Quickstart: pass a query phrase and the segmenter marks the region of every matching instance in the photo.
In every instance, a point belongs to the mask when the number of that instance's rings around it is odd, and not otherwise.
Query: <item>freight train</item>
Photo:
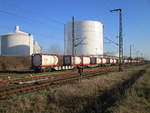
[[[49,54],[34,54],[32,57],[32,66],[35,72],[51,71],[56,70],[62,70],[73,69],[77,67],[77,66],[81,66],[85,68],[90,67],[100,67],[107,66],[118,65],[118,58],[116,57],[100,56],[79,56],[65,55]],[[124,59],[123,62],[125,64],[129,64],[138,63],[141,61],[139,60],[134,60],[128,59]]]

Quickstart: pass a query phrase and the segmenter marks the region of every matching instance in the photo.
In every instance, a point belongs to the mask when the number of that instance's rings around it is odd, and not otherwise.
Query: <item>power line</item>
[[[38,21],[34,19],[31,19],[31,18],[25,17],[26,16],[18,15],[19,14],[13,13],[13,12],[3,11],[3,10],[0,10],[0,13],[7,14],[7,15],[15,16],[16,17],[16,16],[22,18],[24,20],[29,22],[29,21],[33,23],[33,22]],[[46,24],[47,25],[47,24],[41,21],[39,21],[38,23],[40,22],[41,24]],[[43,34],[45,33],[39,33],[42,34],[42,36],[44,36]],[[53,37],[48,35],[47,36],[52,37]],[[8,26],[7,26],[8,29]],[[48,26],[47,27],[48,27]],[[58,29],[57,29],[58,30]],[[62,30],[61,31],[62,31]],[[39,32],[39,31],[38,31]],[[46,36],[46,35],[45,35]]]
[[[9,2],[6,3],[9,4],[8,6],[10,5],[12,7],[12,6],[15,6],[14,8],[18,10],[20,10],[21,9],[23,11],[26,12],[26,13],[31,14],[32,13],[32,14],[35,14],[36,13],[39,16],[39,14],[41,14],[41,13],[38,12],[33,12],[33,10],[28,10],[27,7],[26,10],[23,8],[19,6],[16,6],[15,4]],[[40,19],[42,17],[42,18],[46,18],[48,20],[58,24],[63,24],[64,25],[64,23],[59,20],[57,20],[52,18],[46,17],[46,16],[43,16],[44,15],[40,16]],[[42,13],[42,14],[44,14]]]
[[[44,21],[39,20],[31,18],[25,16],[19,15],[13,12],[5,11],[0,9],[0,13],[7,14],[7,15],[16,16],[21,18],[26,21],[29,21],[33,23],[34,22],[35,24],[35,21],[39,21],[37,22],[41,24],[44,25],[42,24],[49,25],[49,23],[47,23]],[[52,21],[58,24],[60,24],[63,25],[61,24],[65,25],[63,23],[56,21],[58,20],[54,20]]]
[[[117,46],[118,46],[120,45],[116,42],[106,37],[104,39],[108,40],[109,42],[116,45]]]
[[[27,17],[16,14],[15,13],[2,10],[0,10],[0,13],[7,14],[8,15],[15,16],[25,19],[23,20],[27,19],[31,21],[29,22],[34,22],[35,20],[27,18]]]

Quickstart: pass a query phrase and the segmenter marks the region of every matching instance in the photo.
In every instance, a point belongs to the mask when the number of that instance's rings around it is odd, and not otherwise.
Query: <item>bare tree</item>
[[[48,50],[46,49],[42,46],[41,47],[41,53],[48,53]]]
[[[54,43],[49,47],[48,52],[48,53],[53,54],[63,54],[63,50],[61,46],[59,44],[55,43]]]

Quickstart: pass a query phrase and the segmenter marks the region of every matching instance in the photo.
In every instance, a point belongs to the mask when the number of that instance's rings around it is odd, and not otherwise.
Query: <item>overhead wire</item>
[[[34,22],[35,20],[30,18],[30,19],[27,17],[16,14],[12,12],[6,11],[0,9],[0,13],[7,14],[7,15],[16,16],[22,18],[23,20],[27,20],[26,19],[31,22]]]
[[[104,39],[108,40],[109,42],[117,46],[118,46],[120,45],[116,42],[106,37]]]
[[[28,22],[32,22],[32,23],[36,21],[37,21],[37,20],[30,18],[29,18],[25,16],[19,15],[15,13],[7,11],[1,10],[0,8],[0,13],[7,14],[8,15],[15,16],[19,17]],[[44,36],[45,38],[45,36],[48,37],[53,37],[55,36],[51,36],[44,34],[46,33],[43,33],[37,32],[41,34],[40,35]],[[41,24],[45,24],[48,25],[46,23],[39,21],[37,22],[40,22]],[[57,23],[58,23],[58,22],[57,21]],[[60,23],[59,22],[59,24],[60,24]],[[62,23],[61,22],[61,24],[62,24]],[[48,27],[48,26],[47,25],[47,27]]]
[[[14,2],[9,3],[11,2],[7,2],[8,5],[12,7],[12,6],[16,6],[12,8],[14,8],[18,11],[19,10],[26,12],[29,14],[33,13],[31,14],[37,14],[39,17],[39,13],[40,15],[41,13],[33,11],[34,10],[28,10],[28,8],[25,9],[23,8],[19,5],[19,6],[14,4]],[[40,18],[45,18],[50,21],[57,24],[64,24],[64,23],[57,19],[56,21],[56,19],[47,17],[43,15],[41,15]],[[43,13],[42,12],[42,14],[43,14]],[[37,21],[37,18],[36,19]]]
[[[32,22],[38,21],[39,22],[42,24],[50,25],[47,23],[46,23],[43,21],[31,18],[17,14],[13,12],[1,10],[0,8],[0,13],[7,14],[7,15],[16,16],[22,18],[24,20]],[[59,23],[58,22],[58,21],[55,20],[55,22]],[[61,23],[62,24],[60,21],[59,24]]]

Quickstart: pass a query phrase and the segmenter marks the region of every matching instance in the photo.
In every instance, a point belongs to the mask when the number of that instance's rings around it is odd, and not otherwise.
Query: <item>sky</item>
[[[119,29],[118,18],[118,13],[110,13],[110,9],[121,8],[123,13],[123,28],[124,50],[124,55],[129,56],[129,48],[131,44],[132,46],[133,56],[141,56],[143,55],[146,59],[150,59],[150,31],[150,0],[0,0],[0,34],[4,34],[13,31],[15,25],[19,25],[21,30],[33,34],[35,38],[44,49],[47,50],[54,44],[56,44],[63,48],[64,46],[64,23],[70,22],[73,16],[75,16],[75,20],[94,20],[102,22],[104,24],[104,51],[117,51],[118,47],[114,44],[109,42],[105,38],[106,37],[116,42],[118,41],[118,37],[117,39]]]

